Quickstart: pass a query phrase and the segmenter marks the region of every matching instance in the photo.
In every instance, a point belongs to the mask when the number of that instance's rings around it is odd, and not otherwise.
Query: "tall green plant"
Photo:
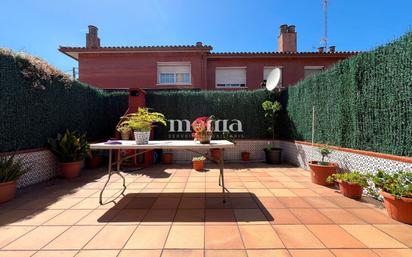
[[[325,161],[325,158],[328,158],[330,154],[332,154],[333,151],[332,150],[328,145],[323,145],[319,147],[319,153],[320,153],[322,157],[321,162],[318,163],[321,165],[326,165],[329,163]]]
[[[28,172],[29,168],[28,166],[24,165],[22,161],[19,159],[15,159],[15,155],[14,154],[10,156],[1,156],[0,159],[0,183],[15,181],[20,177],[26,173]]]
[[[87,143],[86,134],[80,134],[76,131],[71,132],[67,129],[64,134],[58,134],[56,138],[50,138],[48,141],[50,149],[60,162],[64,163],[78,161],[83,160],[87,154],[89,148],[89,144]]]
[[[270,125],[269,124],[268,131],[270,131],[272,135],[272,140],[275,140],[275,120],[277,113],[281,110],[282,106],[281,105],[278,101],[273,101],[267,100],[262,103],[262,107],[265,112],[265,117]]]

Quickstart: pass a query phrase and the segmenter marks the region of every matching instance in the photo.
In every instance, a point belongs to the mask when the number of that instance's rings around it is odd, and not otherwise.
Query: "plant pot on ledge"
[[[246,152],[241,152],[241,157],[242,161],[249,161],[250,159],[250,152],[248,152],[244,151]]]
[[[380,193],[384,200],[384,204],[388,214],[392,219],[408,224],[412,225],[412,198],[410,198],[402,197],[398,199],[393,195],[383,191],[380,192],[382,193]]]
[[[199,156],[201,157],[195,157],[192,159],[193,169],[195,169],[197,171],[203,171],[204,169],[204,161],[206,160],[204,156]]]
[[[90,169],[94,169],[99,168],[103,161],[103,158],[100,156],[94,156],[90,158],[87,158],[86,161],[86,168]]]
[[[212,160],[216,163],[218,163],[220,159],[221,153],[220,149],[218,149],[212,148],[214,149],[210,149],[211,157]]]
[[[19,159],[14,159],[14,155],[10,156],[0,156],[0,203],[6,202],[14,198],[16,191],[16,181],[24,174],[29,171],[29,167],[23,164],[23,162]]]
[[[80,172],[81,168],[82,161],[73,161],[75,162],[71,162],[65,163],[61,162],[58,164],[59,170],[63,176],[65,178],[69,179],[73,178],[78,177]]]
[[[8,182],[0,183],[0,203],[6,202],[14,198],[16,191],[16,181],[10,181]]]
[[[363,191],[363,187],[355,183],[350,183],[343,181],[338,181],[340,190],[342,194],[346,197],[353,199],[360,199],[362,196]]]
[[[171,153],[162,153],[162,158],[161,156],[162,164],[172,164],[173,160],[173,154]]]
[[[338,182],[341,193],[346,197],[354,199],[359,199],[362,197],[363,189],[368,187],[368,175],[362,173],[357,171],[353,171],[351,172],[347,172],[334,174],[326,179],[328,183]]]
[[[269,164],[281,164],[282,160],[281,153],[282,155],[282,150],[281,148],[271,147],[270,148],[266,148],[264,149],[265,155],[265,162]]]
[[[330,186],[334,185],[334,182],[329,183],[327,180],[328,177],[331,176],[337,172],[338,166],[336,163],[325,162],[311,161],[308,164],[310,168],[311,174],[311,181],[316,184],[324,186]]]
[[[64,178],[74,178],[78,176],[80,172],[82,162],[87,154],[89,149],[89,145],[87,142],[85,134],[80,134],[75,131],[71,132],[67,129],[64,134],[58,134],[56,139],[48,139],[50,149],[54,154],[59,159],[58,168]]]

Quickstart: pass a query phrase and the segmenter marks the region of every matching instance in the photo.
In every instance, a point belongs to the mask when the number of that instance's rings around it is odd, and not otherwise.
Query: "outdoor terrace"
[[[83,172],[81,177],[71,180],[56,179],[27,189],[13,200],[0,206],[0,256],[110,256],[169,257],[173,256],[208,257],[306,256],[412,256],[412,228],[389,218],[380,203],[364,196],[361,201],[345,198],[335,189],[321,186],[311,183],[309,171],[290,166],[271,166],[259,163],[239,164],[226,164],[225,174],[226,186],[229,191],[227,204],[222,203],[221,189],[218,184],[218,166],[208,165],[209,170],[202,172],[193,171],[188,164],[174,165],[158,165],[131,173],[125,173],[127,184],[125,196],[119,197],[116,204],[99,205],[99,192],[107,178],[105,168]],[[106,200],[118,194],[122,187],[120,178],[114,175],[104,196]]]

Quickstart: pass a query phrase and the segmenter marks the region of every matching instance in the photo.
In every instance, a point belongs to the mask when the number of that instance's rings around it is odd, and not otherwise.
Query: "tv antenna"
[[[328,8],[329,0],[322,0],[323,2],[323,6],[324,24],[324,29],[323,33],[324,33],[322,38],[321,39],[322,46],[323,46],[325,51],[327,50],[328,42]]]

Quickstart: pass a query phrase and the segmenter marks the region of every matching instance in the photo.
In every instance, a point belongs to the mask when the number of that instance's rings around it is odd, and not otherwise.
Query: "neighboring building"
[[[278,40],[278,52],[225,52],[219,53],[211,52],[212,47],[199,42],[194,45],[184,46],[138,46],[116,47],[102,47],[97,33],[98,29],[94,26],[89,26],[89,31],[86,35],[86,47],[74,47],[60,46],[59,51],[73,58],[79,62],[79,80],[97,87],[105,89],[126,89],[131,88],[154,89],[202,89],[206,90],[225,89],[259,89],[262,82],[273,68],[279,67],[282,71],[282,86],[286,87],[293,84],[306,77],[316,73],[332,65],[338,61],[356,54],[356,52],[336,52],[334,46],[327,49],[319,48],[318,52],[297,52],[297,34],[294,26],[281,25]]]

